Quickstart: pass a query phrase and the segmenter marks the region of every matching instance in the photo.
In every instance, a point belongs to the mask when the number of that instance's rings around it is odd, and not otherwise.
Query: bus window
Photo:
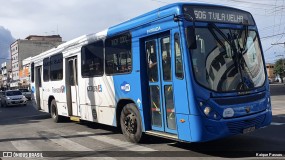
[[[36,77],[38,81],[38,87],[42,87],[41,73],[41,67],[37,67],[37,77]]]
[[[176,129],[175,115],[175,111],[173,99],[173,90],[172,85],[165,85],[164,88],[165,99],[166,111],[167,117],[166,115],[167,124],[168,128],[172,129]]]
[[[131,34],[127,33],[109,38],[106,39],[105,44],[105,62],[106,74],[108,74],[127,73],[131,72],[132,68],[132,59],[131,40]]]
[[[50,58],[48,57],[49,58],[45,58],[43,61],[43,81],[45,82],[49,81],[49,77],[50,67]]]
[[[50,57],[50,80],[53,81],[62,80],[63,78],[63,57],[62,53],[55,55]]]
[[[163,79],[166,81],[170,81],[172,80],[171,73],[171,53],[170,48],[171,50],[170,45],[170,37],[166,37],[161,39],[161,51],[163,62],[162,60],[163,74]]]
[[[149,70],[148,68],[149,80],[151,82],[157,82],[158,80],[157,62],[156,49],[156,42],[157,41],[154,40],[146,42],[146,52],[148,60],[148,62]]]
[[[31,65],[31,82],[34,82],[34,62],[32,62]]]
[[[178,79],[182,79],[184,78],[183,73],[184,75],[183,71],[183,67],[182,58],[180,46],[180,37],[178,33],[175,33],[175,38],[174,36],[175,40],[174,39],[175,47],[174,45],[175,49],[175,74]]]
[[[81,59],[82,67],[81,71],[82,77],[87,78],[87,77],[102,76],[104,72],[103,67],[104,58],[103,53],[103,41],[99,41],[82,47],[81,54]]]
[[[160,127],[162,126],[161,112],[163,112],[160,109],[160,90],[159,86],[155,85],[151,85],[153,86],[150,86],[150,91],[151,103],[152,119],[152,125]]]

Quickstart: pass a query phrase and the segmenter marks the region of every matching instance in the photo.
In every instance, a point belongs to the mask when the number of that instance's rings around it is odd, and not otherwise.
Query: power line
[[[259,28],[259,31],[273,28],[273,27],[277,27],[285,25],[285,23],[277,25],[273,25],[261,28],[260,30]]]
[[[284,35],[285,33],[284,31],[283,33],[281,33],[273,35],[263,37],[259,38],[261,39],[269,38],[281,35]]]
[[[229,0],[227,1],[238,2],[248,4],[260,5],[268,7],[269,6],[271,6],[276,7],[276,3],[275,5],[271,4],[259,3],[255,2],[251,2],[238,0]],[[277,1],[276,2],[277,4]]]

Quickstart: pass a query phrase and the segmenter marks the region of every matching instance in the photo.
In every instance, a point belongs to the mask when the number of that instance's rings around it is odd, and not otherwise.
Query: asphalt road
[[[209,142],[201,143],[189,143],[177,142],[172,140],[150,136],[146,136],[145,141],[140,144],[133,144],[125,141],[124,136],[116,128],[88,122],[76,123],[68,121],[61,123],[54,123],[48,114],[36,110],[30,105],[5,108],[0,108],[0,158],[2,156],[1,151],[20,151],[24,152],[31,151],[33,152],[52,151],[54,152],[43,152],[44,155],[55,156],[60,156],[55,158],[51,157],[45,159],[92,159],[105,157],[105,159],[134,159],[131,157],[136,157],[136,159],[146,159],[143,157],[155,157],[153,159],[189,159],[189,157],[199,159],[218,157],[226,158],[237,157],[242,158],[251,157],[273,153],[280,156],[281,153],[285,157],[285,105],[285,89],[281,89],[276,85],[271,85],[273,116],[273,121],[270,126],[245,135],[239,135]],[[99,156],[95,157],[77,158],[81,156]],[[78,151],[76,152],[68,152],[70,151]]]

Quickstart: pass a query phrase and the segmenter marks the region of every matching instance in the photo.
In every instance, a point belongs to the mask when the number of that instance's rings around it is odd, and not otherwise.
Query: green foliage
[[[280,59],[276,61],[274,69],[274,74],[279,75],[281,79],[281,80],[283,84],[283,78],[285,75],[285,66],[284,62],[285,64],[285,59]]]

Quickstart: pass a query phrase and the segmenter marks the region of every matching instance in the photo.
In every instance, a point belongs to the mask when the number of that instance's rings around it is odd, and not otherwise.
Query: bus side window
[[[108,38],[105,41],[105,68],[106,68],[105,72],[109,75],[121,73],[130,73],[132,69],[132,45],[131,34],[129,33],[124,33],[122,34]]]
[[[34,82],[34,62],[32,62],[31,65],[31,82]]]
[[[175,40],[174,44],[175,44],[174,48],[175,46],[175,74],[178,79],[183,79],[184,77],[183,65],[182,56],[180,45],[180,38],[179,33],[175,33],[174,42]]]
[[[54,55],[50,57],[50,79],[51,81],[55,81],[62,80],[63,78],[63,54],[61,53]]]
[[[82,66],[81,73],[82,77],[86,78],[89,77],[102,76],[104,72],[103,67],[104,58],[103,53],[103,41],[99,41],[92,43],[82,47],[81,52],[81,60]]]

